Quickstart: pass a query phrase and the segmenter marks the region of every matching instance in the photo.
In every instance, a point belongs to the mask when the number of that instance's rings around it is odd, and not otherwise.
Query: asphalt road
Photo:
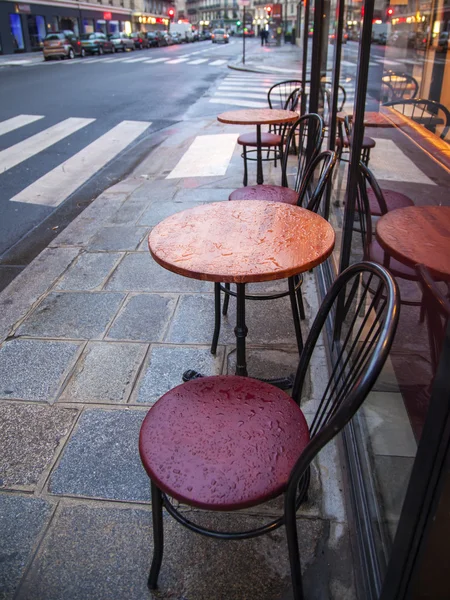
[[[0,290],[55,236],[54,226],[60,229],[71,220],[100,192],[122,178],[161,140],[162,130],[183,118],[189,108],[216,82],[228,74],[227,63],[239,53],[241,45],[234,39],[229,45],[218,45],[204,42],[72,60],[44,62],[28,67],[0,67],[0,146]],[[57,207],[28,201],[26,191],[28,187],[91,144],[106,137],[97,154],[108,148],[108,133],[127,121],[140,121],[143,132],[130,133],[130,143],[107,164],[97,170],[82,187],[67,197]],[[21,115],[29,115],[41,118],[6,132],[2,132],[2,123]],[[45,131],[55,126],[64,128],[61,133],[55,132],[56,143],[45,142]]]

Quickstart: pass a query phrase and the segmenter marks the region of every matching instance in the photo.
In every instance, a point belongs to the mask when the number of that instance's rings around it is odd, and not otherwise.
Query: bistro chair
[[[414,98],[409,100],[401,99],[394,99],[393,101],[385,102],[383,106],[393,107],[411,120],[421,125],[434,134],[438,134],[441,139],[446,139],[448,133],[450,128],[450,112],[447,107],[440,103],[429,99],[418,99]],[[439,134],[437,131],[438,127],[442,128]]]
[[[320,214],[326,211],[321,210],[321,203],[327,184],[331,179],[332,174],[336,161],[335,153],[330,151],[324,151],[311,162],[301,183],[299,192],[286,199],[282,200],[272,197],[255,197],[247,200],[256,200],[279,201],[297,205]],[[296,335],[298,351],[302,352],[303,344],[300,321],[305,319],[305,314],[301,288],[304,279],[299,275],[288,278],[288,290],[272,294],[245,294],[245,300],[274,300],[289,296]],[[236,297],[236,293],[231,290],[231,285],[227,282],[223,287],[220,283],[215,285],[215,325],[211,347],[211,354],[216,353],[219,338],[221,322],[220,314],[221,306],[221,291],[225,293],[222,311],[223,316],[227,314],[230,296]],[[284,190],[289,188],[280,188]]]
[[[268,102],[270,109],[282,109],[292,111],[297,110],[302,92],[300,82],[292,81],[287,81],[275,85],[270,88],[268,94]],[[276,167],[278,160],[282,161],[283,155],[283,149],[286,139],[286,135],[289,130],[289,124],[283,124],[270,126],[269,132],[261,132],[261,147],[267,150],[267,157],[262,159],[264,161],[273,161]],[[257,136],[255,132],[251,132],[238,136],[237,143],[243,147],[242,157],[244,161],[244,172],[243,185],[247,187],[248,179],[248,161],[257,161],[251,155],[257,153]],[[283,91],[287,91],[291,88],[286,84],[294,85],[295,83],[300,84],[292,90],[282,104],[280,99],[284,98]]]
[[[308,164],[308,155],[312,161],[319,154],[323,139],[323,119],[318,115],[313,113],[304,115],[297,120],[291,127],[287,139],[282,164],[281,186],[263,185],[249,186],[237,189],[230,194],[229,200],[250,200],[250,199],[279,201],[294,204],[298,203],[298,195],[300,191],[301,183],[305,175]],[[294,149],[297,156],[297,161],[294,179],[293,187],[289,189],[287,170],[289,166],[291,153]]]
[[[341,160],[343,149],[351,150],[352,138],[353,138],[352,129],[348,116],[345,116],[343,123],[339,121],[338,124],[338,136],[336,139],[336,144],[338,155],[338,159]],[[374,139],[368,136],[364,136],[361,149],[361,161],[366,165],[368,165],[370,158],[370,150],[375,147],[376,143]]]
[[[284,525],[286,532],[294,600],[304,599],[296,518],[296,513],[306,493],[310,465],[321,449],[335,437],[352,418],[372,388],[387,358],[396,330],[399,312],[398,290],[395,282],[387,270],[378,264],[360,263],[350,267],[339,276],[328,292],[314,321],[301,356],[291,397],[272,385],[255,379],[236,376],[217,376],[194,379],[171,390],[161,397],[149,411],[141,427],[139,445],[141,460],[151,481],[153,533],[154,548],[148,583],[150,589],[156,589],[164,551],[163,507],[180,523],[196,533],[219,539],[246,539],[269,533]],[[284,515],[254,530],[237,532],[219,531],[201,526],[172,504],[170,498],[188,506],[209,511],[234,511],[259,505],[284,494]],[[328,333],[335,358],[332,369],[320,374],[328,383],[309,427],[300,406],[305,397],[308,368],[316,344],[321,344],[321,333],[326,338]]]
[[[397,99],[412,99],[416,97],[419,90],[419,85],[416,79],[412,76],[405,73],[390,70],[383,74],[382,80],[382,84],[384,84],[389,92],[389,101]]]

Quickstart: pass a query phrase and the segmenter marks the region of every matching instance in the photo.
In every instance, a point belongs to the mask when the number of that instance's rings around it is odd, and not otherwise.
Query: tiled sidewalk
[[[234,302],[230,303],[229,318],[224,320],[216,358],[210,354],[213,312],[212,285],[180,277],[161,269],[149,255],[146,239],[151,228],[167,215],[204,202],[226,200],[231,190],[241,186],[242,164],[237,149],[224,177],[165,179],[201,129],[202,134],[230,133],[211,121],[177,125],[166,140],[130,177],[99,196],[0,296],[0,443],[2,450],[0,478],[0,598],[28,600],[126,600],[154,598],[194,600],[272,600],[291,597],[284,528],[268,536],[242,542],[215,542],[190,533],[167,516],[165,552],[158,593],[151,594],[146,586],[152,547],[150,488],[148,479],[140,463],[137,446],[139,427],[150,405],[165,391],[180,383],[182,371],[191,367],[208,374],[234,372]],[[299,526],[307,599],[354,598],[351,561],[337,449],[331,444],[315,463],[308,501],[299,512]],[[265,377],[293,371],[298,360],[289,304],[285,299],[269,303],[248,303],[249,373]],[[266,507],[217,516],[196,511],[195,518],[211,526],[250,527],[281,511],[279,500]],[[319,347],[303,406],[309,418],[326,368],[323,348]],[[313,275],[307,273],[304,289],[308,321],[318,309]],[[267,181],[279,179],[266,168]]]

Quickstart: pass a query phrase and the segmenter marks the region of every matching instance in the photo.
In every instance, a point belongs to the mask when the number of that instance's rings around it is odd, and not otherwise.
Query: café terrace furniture
[[[436,134],[436,130],[438,126],[442,126],[442,130],[439,135],[440,138],[445,140],[450,129],[450,112],[447,107],[440,103],[429,99],[420,99],[415,98],[407,100],[403,99],[398,99],[384,103],[383,106],[388,107],[392,107],[406,117],[421,125],[434,134]]]
[[[280,159],[283,154],[284,137],[287,125],[291,124],[297,120],[299,116],[297,112],[288,110],[274,109],[269,108],[265,109],[248,109],[231,111],[220,114],[217,118],[219,122],[227,124],[244,125],[256,125],[256,136],[254,139],[252,133],[239,136],[238,143],[243,146],[244,174],[243,185],[246,186],[248,182],[247,153],[246,148],[253,140],[256,147],[257,177],[257,184],[263,184],[263,159],[262,154],[263,146],[273,142],[280,153]],[[279,135],[261,132],[261,125],[282,126],[283,128]],[[275,142],[273,136],[277,137]],[[250,135],[251,139],[245,136]]]
[[[287,279],[289,283],[289,294],[299,352],[303,346],[297,302],[293,277],[314,267],[326,260],[334,248],[335,234],[330,224],[314,212],[298,207],[280,203],[260,201],[235,201],[210,203],[177,213],[160,222],[151,232],[149,238],[149,249],[155,261],[168,270],[190,278],[215,282],[215,337],[219,335],[221,314],[220,307],[220,283],[237,283],[236,304],[236,374],[247,376],[246,345],[247,329],[245,315],[246,284]]]
[[[342,159],[342,153],[344,148],[350,151],[353,137],[351,122],[347,114],[342,120],[338,118],[338,136],[336,139],[336,144],[339,161]],[[364,164],[368,165],[370,158],[370,151],[377,145],[374,139],[368,136],[364,136],[361,148],[361,159]]]
[[[396,99],[412,99],[416,97],[419,91],[419,85],[416,79],[412,76],[406,73],[393,71],[391,70],[383,74],[382,79],[382,83],[385,88],[384,92],[388,94],[388,101],[392,101]]]
[[[297,370],[292,396],[265,382],[237,376],[215,376],[196,379],[180,385],[163,395],[148,412],[140,430],[139,451],[143,465],[151,481],[153,540],[153,555],[148,582],[149,589],[156,589],[164,551],[164,528],[163,507],[180,523],[192,531],[212,538],[241,540],[269,533],[285,525],[294,600],[304,600],[297,528],[297,511],[307,491],[311,463],[323,447],[333,439],[352,418],[372,388],[387,358],[396,330],[399,312],[398,289],[392,277],[382,266],[370,263],[359,263],[350,267],[339,276],[328,292],[311,327]],[[184,505],[207,511],[235,511],[260,505],[284,494],[283,515],[251,531],[226,531],[209,529],[195,522],[195,512],[180,512],[171,502],[171,497]],[[329,332],[337,355],[332,370],[321,369],[320,377],[328,383],[309,428],[300,406],[301,400],[307,400],[308,367],[315,348]],[[346,306],[345,319],[338,322],[339,304]],[[377,290],[372,298],[370,289]],[[209,597],[216,597],[212,589]]]

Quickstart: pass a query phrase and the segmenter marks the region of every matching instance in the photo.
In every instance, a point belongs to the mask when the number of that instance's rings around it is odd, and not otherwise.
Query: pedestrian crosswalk
[[[184,56],[167,56],[155,58],[149,58],[150,54],[146,53],[145,56],[137,57],[131,57],[128,53],[125,57],[121,56],[116,56],[96,58],[89,57],[84,59],[57,61],[51,61],[43,63],[39,62],[30,64],[22,65],[27,67],[43,65],[55,65],[57,64],[65,66],[104,64],[105,65],[119,65],[138,64],[139,66],[152,65],[163,63],[166,65],[176,65],[180,64],[192,66],[201,65],[208,67],[222,67],[228,64],[228,60],[224,59],[220,59],[214,60],[214,57],[208,58],[197,58],[193,56],[186,57]]]
[[[22,140],[9,146],[0,151],[0,190],[2,186],[2,176],[7,176],[7,172],[16,167],[22,167],[25,173],[31,169],[38,174],[37,179],[10,198],[1,198],[13,202],[40,205],[54,208],[59,205],[147,131],[151,125],[151,121],[138,121],[124,120],[114,125],[102,135],[68,158],[67,153],[70,147],[79,148],[80,137],[76,138],[77,132],[88,130],[97,120],[93,118],[70,117],[48,127],[46,123],[47,118],[43,115],[20,114],[0,122],[0,134],[5,136],[2,140],[7,144],[8,134],[17,130]],[[60,143],[64,144],[64,151],[60,153],[66,160],[61,159],[61,163],[49,170],[44,166],[48,163],[42,159],[42,152],[50,150],[52,156],[59,155],[55,148],[61,148]],[[40,132],[26,136],[27,125],[38,122],[42,127]],[[91,140],[93,136],[91,131],[84,139]],[[51,167],[56,163],[51,161]]]

